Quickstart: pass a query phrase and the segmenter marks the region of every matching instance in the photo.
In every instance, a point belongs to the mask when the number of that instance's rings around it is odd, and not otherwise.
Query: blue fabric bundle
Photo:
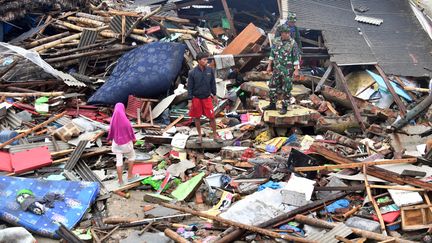
[[[0,219],[11,224],[23,227],[30,231],[43,236],[54,238],[58,237],[55,232],[59,227],[58,222],[62,223],[69,229],[73,228],[81,219],[89,207],[95,200],[99,191],[99,184],[94,182],[53,181],[4,176],[0,176],[0,196],[1,200],[0,209]],[[48,208],[44,214],[38,215],[28,211],[23,211],[16,200],[17,192],[24,189],[31,190],[35,196],[41,198],[48,193],[57,193],[64,196],[64,201],[55,201],[52,208]]]
[[[154,98],[166,93],[177,76],[181,69],[184,56],[185,45],[177,43],[161,42],[154,42],[137,48],[123,55],[119,60],[111,75],[104,85],[99,88],[88,101],[89,104],[96,104],[113,105],[120,102],[127,104],[128,96],[132,95],[145,98]]]

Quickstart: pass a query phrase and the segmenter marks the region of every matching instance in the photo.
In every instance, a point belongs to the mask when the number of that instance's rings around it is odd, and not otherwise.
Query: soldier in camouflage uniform
[[[278,112],[281,114],[286,114],[292,89],[292,76],[298,76],[300,67],[299,64],[299,49],[294,39],[290,37],[290,29],[288,25],[280,25],[277,30],[281,33],[281,36],[274,39],[274,42],[271,51],[267,72],[272,72],[273,69],[272,77],[269,83],[270,93],[269,91],[270,100],[270,104],[262,109],[265,110],[276,110],[277,94],[283,94],[282,109]]]

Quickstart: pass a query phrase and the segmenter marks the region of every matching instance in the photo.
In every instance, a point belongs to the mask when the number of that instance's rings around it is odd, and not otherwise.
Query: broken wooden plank
[[[331,165],[317,166],[297,167],[293,169],[297,172],[315,171],[320,170],[346,169],[344,168],[356,168],[363,167],[364,165],[368,166],[373,165],[394,164],[416,163],[417,162],[417,158],[410,158],[406,159],[400,159],[386,160],[382,160],[363,162],[358,162],[345,164]]]
[[[407,177],[402,177],[398,174],[375,166],[370,166],[368,170],[367,169],[368,174],[384,180],[402,185],[407,184],[427,190],[432,190],[432,184],[425,182],[415,178]],[[324,147],[317,144],[313,144],[310,149],[323,156],[329,159],[338,164],[346,164],[353,163],[355,162],[347,158],[343,157],[332,151]]]
[[[333,65],[329,65],[326,70],[324,74],[321,78],[319,82],[314,91],[315,92],[320,91],[326,80],[327,80],[333,69]]]
[[[276,233],[272,231],[254,226],[248,225],[233,221],[225,219],[221,217],[212,215],[187,208],[161,202],[160,205],[164,207],[169,208],[180,211],[185,213],[189,213],[193,215],[217,221],[221,223],[240,228],[268,236],[278,239],[278,238],[298,242],[304,242],[311,243],[316,241],[310,241],[303,238],[291,236],[292,235],[284,235]]]
[[[354,234],[362,236],[372,240],[382,241],[385,240],[390,240],[388,239],[394,240],[399,243],[414,243],[413,241],[405,240],[400,238],[387,236],[373,232],[356,228],[351,228]],[[296,215],[295,218],[296,221],[301,223],[322,228],[331,229],[337,226],[339,224],[335,223],[332,223],[322,220],[302,215]]]
[[[381,230],[382,234],[387,236],[386,228],[385,225],[381,212],[377,203],[371,192],[370,185],[367,178],[367,166],[365,165],[363,165],[363,170],[365,186],[368,197],[373,206],[379,221],[381,228]]]
[[[180,115],[180,116],[166,127],[162,130],[162,134],[163,133],[167,131],[173,127],[184,118],[184,115]]]
[[[388,89],[392,95],[394,100],[398,106],[400,110],[402,116],[405,116],[407,111],[406,108],[406,107],[399,96],[394,89],[385,73],[379,65],[375,65],[375,67],[383,79]]]
[[[366,132],[366,128],[361,117],[359,108],[350,91],[346,82],[346,80],[342,72],[342,71],[336,63],[333,63],[333,64],[336,74],[339,78],[346,94],[347,94],[349,100],[352,105],[354,113],[355,116],[363,132]]]
[[[238,36],[237,35],[237,34],[234,23],[233,18],[231,14],[230,10],[226,1],[227,0],[221,0],[226,16],[230,24],[230,30],[234,37]]]
[[[267,227],[275,225],[285,221],[299,214],[306,213],[318,207],[320,207],[333,201],[341,198],[346,196],[348,194],[344,192],[339,192],[331,195],[323,199],[312,202],[285,213],[275,217],[258,225],[258,227]],[[223,237],[215,242],[216,243],[232,242],[243,235],[245,231],[241,229],[235,229],[231,228],[231,232],[227,234]]]

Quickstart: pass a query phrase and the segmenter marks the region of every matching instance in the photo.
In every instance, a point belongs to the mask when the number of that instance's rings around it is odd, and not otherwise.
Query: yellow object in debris
[[[260,143],[264,143],[270,140],[271,139],[271,135],[269,130],[267,130],[263,132],[258,135],[255,139],[256,142]]]
[[[277,137],[257,146],[256,148],[262,151],[273,153],[277,152],[287,141],[289,139],[286,137]]]
[[[301,146],[301,150],[303,151],[308,150],[313,143],[314,143],[315,139],[308,135],[305,135],[301,141],[300,146]]]
[[[223,191],[223,193],[219,202],[206,212],[207,214],[216,216],[217,215],[221,213],[223,211],[228,209],[231,204],[235,194],[225,191]]]
[[[353,72],[349,74],[348,74],[346,78],[348,87],[351,93],[355,96],[359,94],[365,90],[366,89],[372,86],[375,82],[371,75],[370,75],[365,71],[361,71],[357,72]]]

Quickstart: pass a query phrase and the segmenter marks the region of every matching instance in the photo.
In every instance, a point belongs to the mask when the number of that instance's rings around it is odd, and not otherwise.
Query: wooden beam
[[[320,47],[320,45],[318,41],[315,41],[304,37],[300,37],[301,42],[304,42],[309,44],[314,45],[318,47]]]
[[[309,171],[326,170],[340,169],[349,168],[356,168],[361,167],[364,165],[370,166],[371,165],[395,164],[413,163],[417,162],[417,158],[409,158],[407,159],[401,159],[385,160],[381,160],[365,162],[360,162],[344,164],[332,165],[316,166],[296,167],[294,168],[295,172],[305,172]]]
[[[367,171],[368,175],[374,176],[384,180],[402,185],[408,184],[409,185],[422,188],[431,192],[432,188],[432,184],[425,182],[415,178],[407,177],[403,177],[396,173],[374,166],[370,166]],[[341,156],[334,152],[318,144],[314,144],[311,146],[311,150],[338,164],[354,163],[354,161]]]
[[[58,39],[63,38],[70,35],[70,32],[68,31],[62,33],[50,36],[33,41],[26,45],[26,48],[30,48],[41,45],[45,43],[53,41]]]
[[[360,113],[360,111],[355,100],[354,99],[350,91],[346,82],[346,80],[339,66],[338,67],[336,63],[333,63],[333,64],[336,74],[339,78],[344,90],[347,95],[349,100],[352,105],[355,117],[359,124],[363,132],[366,132],[366,128],[365,125],[362,120]]]
[[[375,69],[376,68],[383,79],[388,89],[392,95],[396,104],[398,105],[400,111],[402,116],[405,116],[407,111],[406,108],[406,107],[397,93],[396,93],[387,76],[380,66],[379,65],[375,65]]]
[[[296,242],[303,242],[312,243],[317,241],[311,241],[304,238],[297,237],[289,235],[284,235],[276,233],[270,230],[265,229],[250,225],[245,224],[230,220],[217,216],[211,215],[203,212],[197,211],[187,208],[167,203],[161,202],[160,205],[164,207],[191,214],[197,216],[213,220],[221,223],[240,228],[253,232],[268,236],[277,239],[279,238]]]
[[[315,208],[320,207],[340,198],[344,197],[348,194],[344,192],[337,192],[325,198],[320,200],[314,201],[303,206],[297,208],[278,216],[272,218],[264,222],[259,224],[258,227],[267,227],[275,225],[285,221],[295,216],[300,214],[307,213],[314,210]],[[236,229],[229,233],[220,239],[214,242],[217,243],[222,243],[235,241],[235,240],[243,235],[245,231],[241,229]]]
[[[184,118],[184,115],[180,115],[178,118],[171,123],[165,128],[162,130],[162,134],[163,133],[167,131],[177,124],[179,122]]]
[[[399,238],[387,236],[373,232],[356,228],[351,228],[352,232],[357,235],[368,238],[368,239],[380,241],[392,239],[396,240],[396,242],[401,243],[415,243],[412,241],[406,240]],[[320,228],[331,229],[337,226],[339,224],[335,223],[331,223],[323,220],[310,217],[302,215],[298,215],[295,217],[295,221],[309,225],[318,227]]]
[[[319,91],[321,89],[325,82],[327,80],[331,73],[333,69],[333,65],[329,65],[331,66],[328,66],[324,74],[321,78],[314,91],[315,92]]]
[[[29,97],[46,96],[60,96],[64,95],[64,92],[62,91],[58,91],[60,92],[35,92],[23,93],[5,92],[0,92],[0,96],[9,97]]]
[[[369,183],[367,177],[367,166],[365,165],[363,165],[363,169],[364,179],[366,189],[368,197],[371,202],[373,206],[379,221],[381,229],[382,234],[386,236],[387,236],[387,234],[384,221],[378,205],[375,199],[372,195]]]
[[[221,0],[226,16],[230,24],[231,29],[230,29],[232,34],[233,34],[234,37],[238,36],[237,35],[237,34],[234,23],[230,10],[226,1],[227,0]]]
[[[177,243],[188,243],[191,242],[187,240],[178,234],[174,231],[168,228],[167,227],[164,231],[164,234],[171,239]]]

